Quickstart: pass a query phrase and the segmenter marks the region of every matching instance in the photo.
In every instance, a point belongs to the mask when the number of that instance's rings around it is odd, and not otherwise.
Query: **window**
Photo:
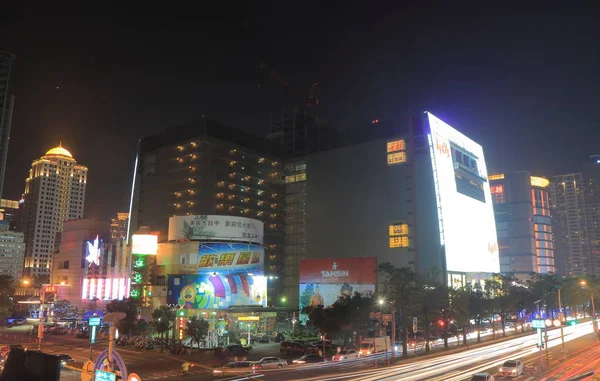
[[[63,265],[63,269],[69,269],[69,261],[64,261]]]

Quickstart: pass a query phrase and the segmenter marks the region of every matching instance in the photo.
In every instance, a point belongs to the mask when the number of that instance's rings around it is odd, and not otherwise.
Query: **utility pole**
[[[561,338],[562,350],[562,355],[563,359],[566,358],[565,346],[564,335],[563,327],[563,323],[565,320],[564,314],[562,309],[561,294],[561,289],[565,286],[560,286],[558,289],[558,293],[559,313],[559,321],[561,322],[560,329]]]
[[[109,372],[114,372],[115,371],[113,355],[115,337],[116,333],[116,323],[121,320],[123,320],[126,316],[126,314],[122,312],[115,312],[104,315],[104,321],[111,323],[110,330],[108,348],[108,352]]]
[[[42,343],[44,332],[44,328],[43,324],[44,320],[44,310],[45,296],[44,287],[41,287],[40,290],[41,294],[39,318],[38,333],[38,351],[41,351],[42,347]]]
[[[391,342],[392,350],[392,360],[395,359],[395,355],[396,351],[395,352],[396,344],[396,324],[395,311],[395,307],[393,304],[392,309],[392,323],[391,334],[392,344]]]

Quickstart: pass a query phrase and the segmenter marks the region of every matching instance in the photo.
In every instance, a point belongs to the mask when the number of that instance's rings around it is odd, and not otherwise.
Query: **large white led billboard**
[[[428,127],[428,135],[438,213],[441,243],[445,248],[446,268],[448,272],[489,273],[500,271],[498,249],[494,213],[483,150],[481,146],[427,111],[424,118]]]

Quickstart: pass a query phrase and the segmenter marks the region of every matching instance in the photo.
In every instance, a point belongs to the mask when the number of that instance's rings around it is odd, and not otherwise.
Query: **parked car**
[[[522,362],[518,360],[509,360],[504,362],[504,363],[501,368],[500,366],[499,372],[504,376],[515,377],[522,375],[524,371],[524,367]]]
[[[332,360],[335,361],[343,361],[351,359],[355,359],[359,358],[360,354],[360,353],[352,349],[347,349],[349,350],[343,350],[333,356]]]
[[[296,360],[293,360],[294,365],[295,364],[314,363],[321,362],[323,361],[323,357],[322,357],[317,354],[306,354]]]
[[[75,362],[75,360],[70,356],[66,354],[61,354],[57,356],[59,357],[61,362],[61,366],[65,366],[68,363]]]
[[[274,336],[273,341],[276,342],[281,342],[285,341],[285,336],[283,334],[279,333],[278,333]]]
[[[474,375],[473,375],[471,379],[471,381],[495,381],[494,376],[487,373],[478,373]]]
[[[269,343],[269,336],[266,334],[259,336],[256,341],[260,343]]]
[[[249,352],[250,348],[242,346],[241,344],[231,344],[224,348],[224,350],[228,355],[233,356],[244,356],[249,354]]]
[[[227,364],[222,367],[214,369],[212,374],[216,376],[239,375],[250,374],[254,372],[252,368],[253,362],[247,361],[238,361],[236,362],[231,362]]]
[[[264,368],[281,368],[288,365],[287,360],[282,359],[275,357],[263,357],[262,359],[254,363],[253,364],[253,369]]]

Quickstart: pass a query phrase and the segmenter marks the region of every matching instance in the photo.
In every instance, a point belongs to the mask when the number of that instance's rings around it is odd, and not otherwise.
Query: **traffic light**
[[[444,327],[445,323],[443,320],[438,320],[438,324],[440,327]]]

